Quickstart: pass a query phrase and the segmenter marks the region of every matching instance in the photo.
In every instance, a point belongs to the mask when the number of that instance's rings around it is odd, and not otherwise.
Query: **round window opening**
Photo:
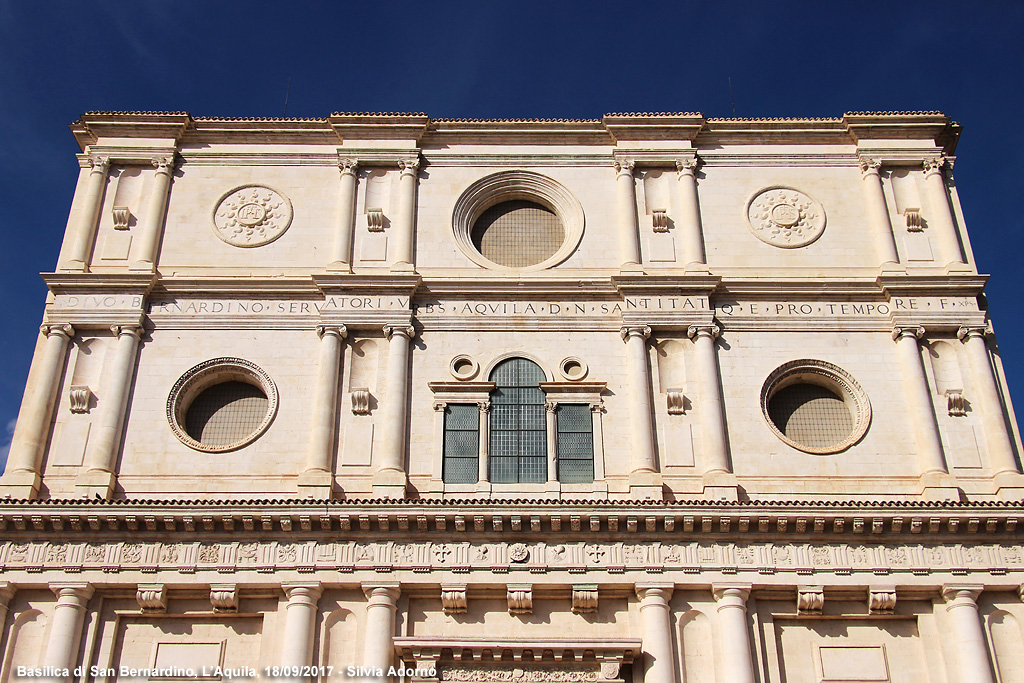
[[[565,230],[556,213],[543,205],[527,200],[512,200],[499,203],[487,209],[476,219],[471,232],[471,239],[474,246],[484,257],[500,265],[512,268],[522,268],[537,265],[550,259],[561,247],[565,238]]]
[[[772,373],[766,381],[761,394],[762,413],[773,432],[787,444],[802,451],[815,454],[828,454],[840,452],[858,442],[864,435],[870,421],[871,409],[866,395],[858,383],[847,373],[837,366],[823,361],[811,360],[798,360],[785,364]]]
[[[193,449],[205,452],[224,452],[243,447],[258,438],[268,427],[276,412],[278,398],[276,387],[270,377],[258,366],[242,359],[217,357],[189,369],[175,384],[168,399],[167,414],[171,429],[181,441]]]

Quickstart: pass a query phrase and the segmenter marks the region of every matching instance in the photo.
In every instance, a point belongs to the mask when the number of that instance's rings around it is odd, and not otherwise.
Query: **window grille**
[[[557,432],[558,480],[563,483],[591,483],[594,479],[593,420],[589,405],[567,404],[560,404],[556,411]]]
[[[557,215],[549,209],[537,203],[524,200],[513,200],[499,203],[484,211],[476,221],[471,232],[471,240],[478,251],[489,260],[507,267],[526,267],[542,263],[558,251],[565,239],[565,231]]]
[[[547,454],[545,397],[538,384],[546,378],[539,366],[527,359],[513,358],[502,362],[491,372],[491,380],[497,385],[491,396],[490,439],[488,460],[490,481],[497,483],[537,483],[547,481]]]
[[[213,385],[204,390],[196,397],[188,408],[185,420],[185,429],[188,435],[202,444],[217,446],[229,444],[243,440],[259,428],[267,413],[269,401],[264,392],[258,387],[244,382],[229,381]]]
[[[815,384],[801,383],[779,389],[771,398],[768,407],[770,417],[777,428],[791,440],[808,447],[826,448],[842,442],[850,436],[854,426],[853,417],[843,398],[826,388]]]
[[[446,406],[444,413],[444,439],[442,477],[445,483],[477,483],[479,474],[479,407],[474,404],[453,404]]]

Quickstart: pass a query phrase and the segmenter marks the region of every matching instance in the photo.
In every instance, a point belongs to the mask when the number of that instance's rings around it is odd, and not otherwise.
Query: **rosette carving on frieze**
[[[796,248],[806,246],[819,238],[825,229],[826,215],[822,205],[801,191],[784,187],[772,187],[760,191],[751,198],[747,206],[747,220],[754,235],[765,243],[782,248]]]
[[[280,237],[289,228],[293,215],[291,203],[283,194],[269,187],[261,185],[247,185],[235,189],[222,196],[213,212],[213,219],[215,231],[218,237],[230,245],[246,248],[266,245]]]

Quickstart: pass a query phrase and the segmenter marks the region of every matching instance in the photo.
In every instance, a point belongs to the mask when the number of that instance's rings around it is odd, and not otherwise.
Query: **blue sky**
[[[1012,391],[1024,411],[1024,330],[1017,293],[1024,288],[1020,194],[1024,126],[1012,121],[1024,100],[1024,3],[868,2],[846,3],[476,1],[472,2],[328,2],[306,3],[154,1],[32,2],[0,0],[0,235],[0,352],[0,457],[5,453],[22,394],[46,291],[37,273],[54,267],[77,175],[76,145],[66,126],[86,110],[172,110],[207,116],[282,116],[287,90],[289,116],[325,116],[334,111],[423,111],[434,117],[546,117],[591,118],[618,111],[697,111],[709,116],[731,116],[730,77],[739,116],[834,116],[857,110],[942,110],[966,127],[957,151],[956,181],[980,271],[992,274],[987,293]]]

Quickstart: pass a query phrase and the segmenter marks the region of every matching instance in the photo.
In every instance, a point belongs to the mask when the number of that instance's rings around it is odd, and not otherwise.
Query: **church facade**
[[[951,172],[960,126],[938,112],[856,113],[825,119],[715,119],[696,114],[610,114],[595,120],[434,120],[423,114],[336,114],[320,119],[202,118],[183,113],[89,112],[72,125],[81,171],[48,299],[0,494],[0,679],[227,680],[237,679],[788,683],[1024,681],[1024,548],[1017,528],[1024,496],[1020,438]]]

